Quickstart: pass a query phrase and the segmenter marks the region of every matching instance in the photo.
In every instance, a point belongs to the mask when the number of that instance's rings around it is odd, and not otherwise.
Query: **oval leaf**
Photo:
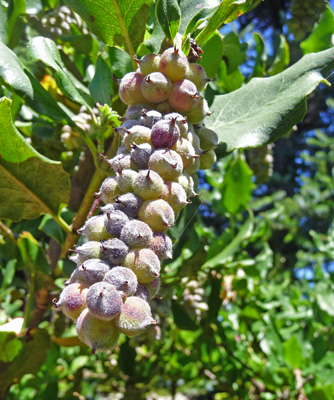
[[[61,205],[68,202],[69,197],[70,183],[69,176],[63,169],[61,163],[50,160],[36,152],[24,139],[14,126],[11,119],[11,101],[6,98],[0,99],[0,147],[1,151],[0,158],[0,218],[9,219],[15,221],[35,218],[44,213],[48,213],[53,216],[57,215],[59,209]]]
[[[167,37],[172,40],[174,39],[178,31],[180,25],[181,15],[181,11],[177,1],[175,0],[158,0],[156,6],[156,16],[158,21]]]
[[[205,123],[207,127],[216,131],[227,154],[237,148],[257,147],[274,141],[290,131],[295,124],[302,120],[307,110],[306,96],[313,92],[320,83],[325,81],[327,74],[334,66],[334,49],[330,49],[320,53],[306,55],[297,63],[280,74],[267,78],[255,78],[242,88],[226,95],[216,96],[211,107],[213,115],[206,118]]]

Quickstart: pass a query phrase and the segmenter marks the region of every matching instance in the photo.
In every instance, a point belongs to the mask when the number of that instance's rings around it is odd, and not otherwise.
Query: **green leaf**
[[[222,38],[219,32],[215,32],[210,38],[209,40],[205,42],[202,46],[203,53],[202,58],[199,63],[203,67],[207,74],[208,78],[213,79],[216,75],[221,63],[223,52],[223,45]]]
[[[7,396],[9,388],[15,383],[20,381],[25,374],[36,374],[40,369],[46,358],[49,346],[50,346],[50,337],[46,330],[38,329],[34,329],[25,336],[20,339],[22,346],[20,351],[13,361],[2,365],[0,372],[0,398],[8,398]]]
[[[7,10],[8,20],[8,26],[7,31],[8,39],[10,39],[13,33],[15,26],[20,15],[25,13],[26,11],[26,5],[24,0],[13,0],[9,3],[8,12]]]
[[[334,400],[334,384],[329,384],[321,387],[317,387],[312,389],[310,393],[307,394],[308,399],[311,400]]]
[[[193,17],[189,22],[187,26],[183,35],[184,39],[189,34],[191,35],[197,28],[197,27],[213,15],[218,8],[218,6],[214,7],[203,7],[202,3],[201,2],[202,7],[199,12],[195,15]],[[182,18],[182,23],[183,25],[184,13],[181,4]],[[195,9],[191,6],[191,10]]]
[[[220,296],[221,287],[222,283],[222,279],[220,277],[220,279],[216,277],[212,277],[209,281],[207,285],[211,287],[211,291],[208,300],[209,309],[208,310],[207,317],[210,322],[215,322],[217,319],[218,314],[220,309],[222,305],[222,300]]]
[[[253,214],[246,220],[246,222],[240,227],[239,231],[232,241],[219,253],[204,263],[201,269],[210,268],[214,268],[220,265],[224,265],[241,247],[243,241],[251,236],[253,230],[254,220]]]
[[[310,53],[315,52],[319,52],[327,49],[332,46],[332,37],[334,29],[334,15],[332,10],[328,7],[321,15],[320,19],[318,24],[316,24],[311,34],[300,45],[304,55]]]
[[[181,11],[177,1],[175,0],[158,0],[156,6],[156,13],[157,19],[163,30],[168,39],[173,40],[177,33],[180,25],[181,17]]]
[[[11,101],[6,98],[0,99],[0,148],[2,153],[0,155],[0,218],[9,219],[15,221],[22,219],[30,219],[35,218],[44,213],[48,213],[55,217],[63,203],[68,203],[70,185],[69,176],[63,169],[61,163],[53,161],[41,155],[32,148],[25,140],[14,126],[11,119]]]
[[[253,174],[252,171],[246,162],[239,156],[238,158],[230,163],[226,172],[221,190],[222,197],[221,202],[225,210],[231,214],[234,215],[243,210],[248,206],[254,185],[252,179]]]
[[[293,369],[302,367],[303,363],[303,361],[302,348],[296,335],[293,335],[289,340],[283,343],[283,357],[287,364]]]
[[[247,43],[240,43],[238,36],[234,32],[230,32],[228,35],[223,38],[223,59],[227,66],[227,73],[230,74],[242,64],[246,59],[246,51],[248,47]]]
[[[80,104],[88,106],[86,101],[78,90],[75,86],[73,82],[73,77],[69,75],[64,66],[59,52],[56,43],[50,39],[41,36],[37,36],[32,39],[29,43],[28,48],[28,54],[31,59],[35,61],[39,60],[56,71],[56,78],[57,84],[63,93],[71,99],[71,100]]]
[[[288,66],[290,62],[290,54],[289,45],[284,35],[280,35],[280,41],[278,49],[273,62],[269,70],[268,69],[268,74],[269,76],[273,76],[285,70]]]
[[[265,74],[266,69],[267,57],[264,40],[262,36],[261,35],[257,33],[253,33],[254,38],[256,43],[256,56],[255,63],[252,74],[252,77],[263,77]]]
[[[57,103],[30,72],[23,67],[15,53],[2,43],[0,41],[0,83],[3,83],[13,91],[23,98],[28,105],[37,112],[47,116],[57,121],[66,121],[73,126],[74,125],[70,118],[60,107]]]
[[[22,345],[21,341],[17,338],[15,334],[10,332],[0,332],[0,348],[2,349],[0,353],[0,361],[2,361],[6,363],[13,361],[20,351],[22,347]]]
[[[0,286],[4,289],[10,286],[13,280],[15,273],[15,266],[17,262],[17,259],[12,259],[7,262],[6,266],[3,270],[2,275],[3,277],[2,286]]]
[[[42,231],[54,239],[61,245],[63,244],[66,238],[66,233],[58,224],[49,214],[45,214],[42,220],[38,228],[38,229]]]
[[[334,49],[330,49],[320,53],[306,55],[297,63],[280,74],[267,78],[253,78],[248,84],[236,91],[225,95],[216,96],[211,107],[213,115],[205,119],[206,126],[216,132],[221,142],[224,146],[223,150],[228,153],[237,148],[257,147],[274,141],[290,131],[295,124],[302,120],[306,112],[306,96],[313,92],[320,83],[325,81],[327,74],[334,66]]]
[[[2,5],[1,3],[0,5],[0,42],[6,43],[7,44],[8,37],[7,34],[7,30],[8,26],[7,21],[6,14]]]
[[[111,67],[113,72],[118,78],[122,78],[125,74],[130,72],[133,70],[131,62],[131,58],[127,53],[120,49],[116,47],[110,47],[109,50],[109,56]]]
[[[199,328],[196,323],[188,314],[182,306],[176,301],[172,301],[172,310],[174,318],[175,323],[179,329],[188,330],[196,330]]]
[[[92,31],[105,43],[110,46],[117,46],[125,50],[133,57],[138,47],[141,43],[145,34],[146,24],[148,18],[150,6],[154,0],[138,0],[134,3],[133,0],[101,0],[97,1],[81,0],[68,0],[68,2],[74,9],[87,23]]]
[[[127,337],[127,340],[120,346],[120,350],[118,360],[118,364],[121,370],[127,375],[132,376],[135,372],[135,366],[136,350],[129,344],[129,340]]]
[[[95,74],[89,86],[90,92],[95,102],[102,104],[106,104],[111,105],[111,96],[113,93],[113,87],[112,74],[110,69],[108,65],[104,60],[100,54],[97,60]]]
[[[197,36],[194,40],[199,44],[205,42],[211,35],[214,31],[220,28],[223,24],[231,22],[247,11],[247,10],[252,4],[254,0],[223,0],[214,15],[210,19],[207,25]]]
[[[334,302],[334,294],[331,289],[331,288],[327,286],[324,282],[319,282],[315,287],[316,296],[316,300],[320,309],[328,313],[329,315],[334,316],[334,310],[333,306]]]

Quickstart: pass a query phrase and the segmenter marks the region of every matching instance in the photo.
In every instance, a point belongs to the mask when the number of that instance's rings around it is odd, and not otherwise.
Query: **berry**
[[[200,140],[200,147],[201,147],[203,151],[212,150],[217,147],[219,143],[219,139],[216,133],[212,130],[207,128],[203,125],[198,129],[196,129],[196,133],[198,136]]]
[[[144,56],[139,60],[136,60],[139,66],[141,72],[144,76],[157,71],[159,70],[160,56],[158,55],[152,54],[148,54]]]
[[[169,120],[176,120],[176,125],[178,126],[180,133],[180,134],[183,138],[187,134],[188,128],[187,120],[185,117],[178,113],[174,112],[170,113],[169,113],[164,116],[164,119]]]
[[[165,50],[161,56],[159,66],[159,71],[165,75],[173,82],[180,80],[184,78],[188,67],[188,62],[186,57],[184,53],[180,50],[175,47],[173,48],[169,48]]]
[[[154,152],[151,156],[149,160],[149,168],[156,172],[165,180],[172,181],[177,179],[181,173],[183,169],[183,164],[181,156],[177,153],[175,151],[171,150],[166,151],[161,149]]]
[[[70,260],[75,262],[78,266],[82,264],[84,262],[91,259],[99,259],[101,255],[100,247],[100,243],[95,241],[88,241],[82,245],[72,250],[75,254],[75,255],[70,257]]]
[[[109,270],[109,265],[99,259],[91,259],[86,261],[78,268],[78,269],[81,276],[84,281],[88,284],[96,283],[97,282],[102,281],[105,275]]]
[[[141,125],[140,120],[139,121],[136,119],[127,119],[129,120],[125,120],[119,128],[116,128],[116,132],[120,133],[122,136],[123,138],[124,136],[124,132],[132,127],[137,125]]]
[[[174,212],[170,205],[165,201],[161,199],[156,200],[149,200],[144,202],[139,211],[139,219],[146,223],[150,226],[153,231],[165,232],[174,225],[175,217]]]
[[[115,204],[114,205],[115,209],[122,211],[130,218],[136,218],[138,215],[139,210],[143,202],[140,198],[132,193],[127,193],[120,196],[117,196],[114,200]]]
[[[116,178],[113,176],[106,178],[103,182],[99,191],[97,194],[97,198],[98,196],[105,204],[113,202],[113,198],[120,194],[121,194],[121,192],[118,186]]]
[[[198,91],[196,85],[192,82],[186,79],[175,82],[173,85],[169,96],[168,101],[172,108],[179,112],[184,113],[191,110],[196,106],[199,101],[199,96]]]
[[[143,95],[149,103],[159,103],[167,100],[171,91],[172,85],[171,81],[164,75],[159,72],[153,72],[145,77],[142,83],[141,87]]]
[[[200,169],[212,169],[217,159],[216,155],[213,149],[208,151],[203,153],[200,157]]]
[[[105,262],[111,266],[115,266],[120,265],[123,260],[128,252],[128,246],[124,245],[126,244],[120,240],[116,238],[112,238],[101,243],[101,257]]]
[[[140,298],[147,302],[149,302],[150,298],[150,293],[148,289],[144,285],[140,284],[139,283],[136,291],[134,295],[135,296]]]
[[[87,287],[80,283],[72,283],[64,288],[60,295],[58,302],[54,302],[54,306],[61,309],[64,314],[72,320],[76,320],[84,309],[87,307],[86,300],[88,289]]]
[[[126,119],[131,119],[138,120],[141,114],[141,111],[147,107],[143,104],[133,104],[135,105],[130,105],[127,109],[125,114],[123,118]]]
[[[195,193],[194,188],[194,183],[193,179],[187,172],[183,171],[183,172],[178,178],[176,181],[178,183],[183,187],[186,192],[187,196],[187,197],[191,197],[197,194]]]
[[[111,159],[106,162],[111,166],[115,173],[116,173],[121,170],[126,169],[130,169],[137,170],[137,169],[136,165],[132,163],[130,154],[126,154],[122,153],[117,155]],[[118,187],[118,191],[121,192],[119,188]]]
[[[149,243],[153,236],[152,230],[150,228],[147,224],[141,221],[137,220],[131,220],[126,224],[122,230],[120,238],[125,244],[131,248],[141,248],[146,247],[148,243]]]
[[[139,169],[148,169],[148,162],[149,158],[153,152],[154,150],[152,146],[148,143],[142,143],[144,144],[137,145],[133,145],[131,152],[131,161],[134,162]]]
[[[154,171],[150,170],[141,170],[133,181],[133,190],[135,194],[144,200],[155,199],[159,197],[162,193],[164,183],[163,179],[159,175],[159,174]]]
[[[171,206],[175,213],[179,212],[184,206],[188,204],[186,192],[185,191],[181,185],[175,182],[166,181],[164,185],[163,190],[161,197],[164,200]]]
[[[160,273],[160,262],[158,258],[152,250],[145,248],[142,249],[130,250],[126,256],[124,260],[122,265],[127,268],[131,269],[136,275],[139,283],[148,283],[158,277]]]
[[[117,183],[120,189],[123,193],[130,192],[132,191],[132,185],[133,181],[138,174],[137,172],[132,170],[133,169],[122,169],[124,170],[119,170],[116,177]]]
[[[104,216],[104,221],[105,227],[108,233],[112,236],[119,238],[121,233],[121,231],[125,225],[129,220],[128,216],[123,212],[119,210],[112,210],[114,211],[107,212]]]
[[[98,282],[92,285],[89,289],[87,295],[87,306],[91,314],[96,318],[106,320],[111,320],[115,318],[121,311],[123,304],[122,298],[115,286],[107,282],[103,281],[104,282]]]
[[[193,124],[199,124],[206,116],[211,115],[207,102],[201,95],[196,106],[189,111],[185,112],[185,114],[189,122]]]
[[[138,145],[144,143],[150,143],[151,141],[151,129],[147,127],[139,125],[137,125],[127,130],[126,134],[124,138],[124,144],[130,152],[133,145]]]
[[[132,296],[136,292],[138,284],[137,278],[135,274],[131,269],[120,266],[116,266],[111,269],[104,277],[104,281],[115,286],[116,289],[121,292],[122,295],[127,296]]]
[[[193,82],[196,86],[198,90],[199,91],[203,91],[206,87],[207,83],[211,81],[211,80],[207,78],[205,71],[201,65],[193,63],[189,63],[189,66],[186,73],[185,78]]]
[[[172,250],[172,241],[169,236],[164,233],[160,232],[153,232],[153,237],[149,243],[147,247],[153,251],[158,257],[161,261],[165,260],[166,259],[172,259],[173,255]]]
[[[164,101],[166,102],[158,103],[160,104],[156,105],[156,111],[157,111],[163,114],[167,114],[173,112],[173,110],[170,105],[168,101]]]
[[[155,320],[153,320],[151,310],[149,304],[144,300],[138,297],[133,296],[127,298],[124,304],[121,312],[115,320],[115,324],[120,331],[126,335],[131,337],[136,336],[145,331],[148,326],[155,323]]]
[[[104,216],[102,215],[97,215],[99,216],[94,216],[87,220],[85,224],[82,228],[78,230],[78,233],[84,235],[88,240],[89,241],[99,241],[103,239],[107,239],[111,237],[110,236],[106,230],[104,224]]]
[[[160,277],[157,277],[157,278],[150,282],[144,285],[148,290],[150,295],[150,299],[154,298],[158,293],[160,289]]]
[[[153,125],[164,117],[162,115],[159,111],[153,110],[147,111],[149,110],[142,110],[140,119],[139,121],[145,126],[152,128]]]
[[[80,315],[77,321],[76,327],[78,332],[78,337],[86,344],[92,349],[92,353],[95,353],[97,351],[105,351],[113,349],[116,345],[118,341],[119,335],[119,331],[115,325],[113,319],[112,321],[108,321],[95,318],[89,311],[90,310],[86,309]]]
[[[183,163],[183,168],[186,169],[190,167],[194,164],[196,158],[200,157],[196,154],[196,153],[194,148],[190,142],[189,140],[183,138],[179,140],[178,140],[174,146],[173,145],[173,150],[174,150],[181,156]]]
[[[130,72],[123,77],[120,83],[119,90],[119,96],[123,102],[129,105],[133,105],[137,103],[145,103],[146,100],[142,93],[141,89],[141,85],[143,81],[143,75],[139,72]]]
[[[151,140],[153,147],[157,149],[162,148],[168,148],[173,147],[176,142],[180,136],[180,132],[178,127],[176,124],[176,118],[171,120],[161,120],[154,124],[152,128],[151,135]]]

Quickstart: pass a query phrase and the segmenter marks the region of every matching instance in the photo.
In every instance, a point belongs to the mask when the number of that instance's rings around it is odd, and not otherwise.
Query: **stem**
[[[72,223],[72,228],[67,237],[65,242],[61,253],[60,258],[64,258],[76,242],[79,235],[75,232],[80,228],[81,228],[86,220],[88,214],[91,208],[92,203],[94,200],[93,194],[98,191],[100,187],[102,182],[106,177],[109,173],[107,169],[103,169],[99,164],[97,169],[96,169],[86,193],[82,201],[79,209],[77,214]],[[113,157],[116,153],[118,146],[118,135],[115,136],[109,148],[106,153],[106,156],[109,158]]]
[[[17,245],[17,241],[11,229],[7,226],[1,221],[0,222],[0,230],[16,245]]]

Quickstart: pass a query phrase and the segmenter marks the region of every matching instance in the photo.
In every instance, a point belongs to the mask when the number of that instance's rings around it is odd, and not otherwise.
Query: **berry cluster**
[[[129,106],[120,127],[114,129],[123,140],[114,158],[105,161],[111,166],[113,174],[104,180],[97,196],[104,205],[100,209],[102,214],[90,218],[79,232],[86,237],[87,242],[74,250],[75,255],[70,258],[78,264],[55,305],[69,317],[77,321],[78,337],[95,351],[111,349],[117,342],[119,334],[123,333],[131,337],[141,334],[149,326],[157,322],[153,319],[149,302],[159,292],[160,282],[161,262],[172,257],[172,241],[166,233],[174,224],[180,211],[196,193],[196,171],[200,168],[211,168],[216,160],[214,150],[218,142],[218,136],[201,122],[209,112],[206,101],[198,93],[205,88],[208,80],[202,67],[194,63],[189,63],[182,51],[169,47],[161,56],[150,54],[137,61],[140,69],[124,76],[120,82],[119,93],[122,100]]]
[[[256,183],[263,183],[267,182],[273,173],[273,165],[274,161],[273,154],[273,144],[269,144],[264,146],[259,147],[248,150],[248,155],[249,165],[253,172],[256,178]]]
[[[311,32],[313,28],[315,23],[318,22],[320,14],[323,12],[326,6],[327,2],[326,0],[292,0],[290,8],[291,16],[292,16],[288,21],[288,26],[297,41],[301,40],[306,36],[304,35]]]

